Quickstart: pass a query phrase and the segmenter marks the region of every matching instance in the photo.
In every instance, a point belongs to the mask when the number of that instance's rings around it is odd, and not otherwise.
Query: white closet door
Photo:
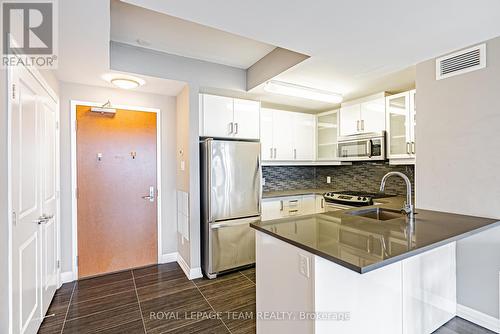
[[[57,268],[54,268],[57,256],[57,240],[54,219],[48,219],[56,207],[55,184],[56,153],[55,149],[56,141],[54,137],[56,108],[48,101],[52,100],[37,80],[25,68],[19,67],[13,70],[10,83],[15,85],[16,97],[10,96],[12,155],[11,175],[12,179],[12,214],[13,218],[12,237],[12,280],[13,298],[12,303],[13,329],[14,333],[36,333],[54,293],[57,279]]]

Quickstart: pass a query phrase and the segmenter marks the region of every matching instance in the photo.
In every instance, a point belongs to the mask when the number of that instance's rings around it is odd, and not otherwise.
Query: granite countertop
[[[399,210],[405,200],[401,197],[376,199],[377,205],[367,207],[286,218],[249,224],[255,229],[336,263],[347,268],[362,274],[402,260],[500,225],[499,220],[419,209],[415,210],[414,228],[412,230],[406,216],[383,221],[349,214],[349,212],[379,207],[391,210]]]
[[[313,194],[322,195],[327,192],[331,191],[335,191],[335,189],[329,188],[308,188],[304,189],[285,190],[275,191],[267,191],[263,192],[262,197],[263,198],[271,198],[280,197],[293,196],[306,195]]]

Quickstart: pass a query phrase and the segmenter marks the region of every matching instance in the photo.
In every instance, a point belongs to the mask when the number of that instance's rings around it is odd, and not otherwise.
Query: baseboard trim
[[[463,305],[457,304],[457,316],[488,329],[497,333],[500,333],[500,319],[491,316]]]
[[[173,262],[177,262],[178,257],[178,253],[177,252],[173,252],[173,253],[162,254],[159,259],[159,264],[169,263]]]
[[[71,271],[67,272],[61,272],[60,277],[62,283],[67,283],[71,282],[75,280],[74,273]]]
[[[196,268],[190,268],[186,262],[179,253],[177,257],[177,262],[180,266],[189,280],[193,280],[194,279],[203,277],[202,272],[200,267]]]

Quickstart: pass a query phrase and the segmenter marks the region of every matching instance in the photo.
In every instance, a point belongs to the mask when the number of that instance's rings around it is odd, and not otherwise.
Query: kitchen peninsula
[[[417,209],[413,224],[409,224],[408,217],[399,212],[404,200],[398,196],[378,200],[378,205],[367,207],[281,219],[250,224],[256,230],[257,312],[288,311],[291,316],[285,319],[275,320],[257,319],[257,333],[340,333],[344,334],[367,333],[431,333],[456,315],[456,276],[455,241],[500,225],[497,220]]]

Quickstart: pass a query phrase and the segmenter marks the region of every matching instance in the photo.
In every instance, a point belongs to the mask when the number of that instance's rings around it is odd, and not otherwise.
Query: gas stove
[[[326,203],[338,204],[342,205],[356,207],[373,205],[373,199],[384,197],[390,197],[391,195],[380,193],[372,193],[356,191],[343,191],[339,192],[328,192],[323,195]]]

